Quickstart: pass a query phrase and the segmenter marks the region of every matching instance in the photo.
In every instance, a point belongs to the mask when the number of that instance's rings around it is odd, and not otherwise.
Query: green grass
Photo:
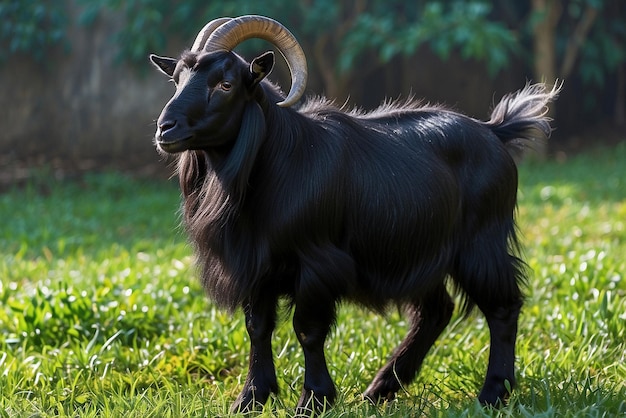
[[[113,173],[88,176],[77,182],[56,183],[43,173],[27,187],[0,194],[0,405],[0,417],[35,416],[134,417],[225,416],[245,378],[248,344],[241,312],[232,317],[215,309],[205,297],[195,277],[190,248],[178,225],[178,189],[173,182],[137,180]],[[324,416],[337,417],[427,416],[432,417],[481,416],[562,417],[577,416],[606,417],[626,414],[626,144],[615,149],[593,151],[561,163],[526,163],[520,170],[519,222],[528,261],[534,272],[520,323],[517,366],[519,387],[508,406],[499,411],[482,409],[475,400],[486,368],[489,332],[480,314],[463,321],[457,314],[426,360],[419,378],[391,403],[376,407],[363,402],[359,396],[407,330],[401,315],[392,311],[385,319],[350,305],[342,306],[338,323],[327,344],[329,366],[340,393],[336,406]],[[302,385],[302,355],[287,319],[277,329],[274,345],[281,396],[270,400],[261,416],[291,417]]]

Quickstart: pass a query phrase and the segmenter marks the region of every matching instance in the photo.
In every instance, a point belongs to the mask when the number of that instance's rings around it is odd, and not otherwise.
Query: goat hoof
[[[499,408],[506,405],[511,393],[512,384],[507,383],[510,381],[506,380],[503,382],[499,382],[485,383],[478,397],[479,402],[484,406],[489,406]]]
[[[479,401],[482,406],[487,407],[500,408],[506,406],[508,400],[508,396],[499,396],[491,394],[483,394],[482,391],[478,398]]]
[[[395,399],[395,392],[389,392],[386,394],[378,394],[368,391],[366,391],[363,395],[364,399],[369,401],[373,404],[375,405],[383,403],[387,401],[391,401]]]
[[[329,396],[321,396],[314,393],[313,391],[304,389],[296,407],[296,417],[306,417],[317,416],[331,406],[334,400],[335,395],[333,394]]]
[[[263,404],[253,401],[249,402],[245,400],[237,400],[231,405],[230,412],[233,414],[244,414],[255,411],[259,411],[263,408]]]
[[[363,398],[368,400],[374,404],[378,404],[382,403],[386,401],[391,401],[395,399],[396,393],[399,389],[399,384],[395,378],[390,382],[383,378],[375,378],[374,380],[366,390],[363,395]]]
[[[269,396],[261,396],[253,391],[243,391],[239,396],[232,406],[230,411],[234,414],[239,413],[246,413],[262,409]]]

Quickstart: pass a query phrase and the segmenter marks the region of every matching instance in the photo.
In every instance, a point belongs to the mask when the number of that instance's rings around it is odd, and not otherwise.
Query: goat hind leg
[[[466,257],[453,277],[461,286],[472,302],[476,304],[485,316],[490,332],[490,340],[489,361],[484,383],[478,397],[481,404],[495,406],[505,403],[515,385],[515,349],[517,333],[517,324],[523,300],[519,286],[524,270],[521,260],[507,253],[505,239],[500,240],[503,244],[494,248],[488,256],[478,252],[498,242],[494,238],[486,236],[482,245],[477,244],[475,250],[470,249],[463,252]]]
[[[434,293],[429,295],[418,303],[411,306],[411,327],[407,335],[395,351],[392,357],[383,368],[382,367],[364,393],[364,397],[375,403],[386,400],[392,400],[403,385],[411,382],[419,370],[424,359],[431,347],[450,321],[454,307],[453,302],[443,285]]]
[[[478,396],[479,401],[484,405],[496,405],[506,402],[510,394],[511,389],[516,385],[514,368],[517,327],[517,322],[521,306],[521,301],[506,307],[500,307],[494,310],[482,311],[485,315],[490,331],[490,344],[489,362],[484,384]]]

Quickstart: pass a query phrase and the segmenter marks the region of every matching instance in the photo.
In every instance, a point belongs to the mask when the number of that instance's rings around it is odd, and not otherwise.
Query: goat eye
[[[218,84],[219,88],[224,91],[228,91],[232,88],[232,84],[230,82],[226,81],[223,81]]]

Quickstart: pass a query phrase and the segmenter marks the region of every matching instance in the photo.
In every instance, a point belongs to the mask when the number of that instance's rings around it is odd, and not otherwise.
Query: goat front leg
[[[270,295],[262,295],[244,306],[246,326],[250,339],[249,371],[241,393],[231,408],[232,412],[245,412],[264,405],[272,392],[276,393],[278,388],[271,345],[271,337],[275,327],[277,298]]]
[[[304,352],[305,368],[303,391],[297,405],[297,415],[311,416],[324,410],[325,406],[330,405],[334,402],[336,395],[336,390],[327,368],[324,351],[324,345],[326,338],[335,319],[335,302],[314,298],[309,298],[305,301],[296,301],[293,323],[295,332]]]

